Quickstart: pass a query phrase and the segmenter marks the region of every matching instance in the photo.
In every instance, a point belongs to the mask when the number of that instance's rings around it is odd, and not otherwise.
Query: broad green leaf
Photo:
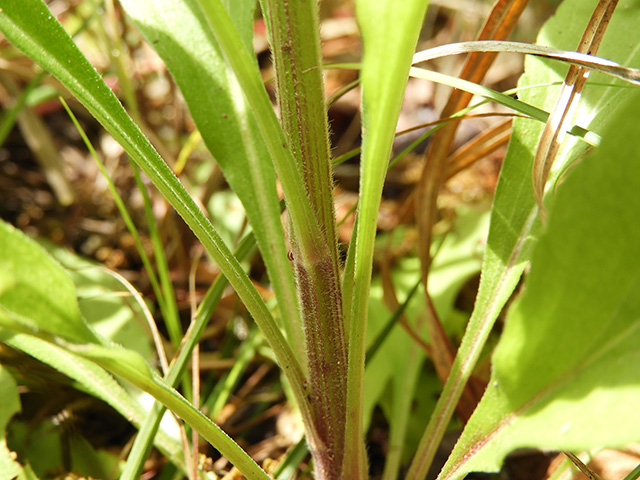
[[[452,368],[451,381],[447,382],[430,426],[424,436],[408,477],[414,479],[425,473],[439,443],[440,435],[434,435],[433,431],[443,432],[467,380],[470,376],[497,317],[514,290],[530,257],[535,238],[540,225],[532,188],[532,167],[535,150],[544,126],[537,121],[516,117],[507,154],[503,164],[494,200],[489,235],[476,305]],[[640,51],[634,48],[640,41],[640,31],[635,26],[635,20],[640,10],[640,5],[632,0],[621,0],[608,28],[598,55],[628,66],[637,66],[640,62]],[[598,0],[566,0],[561,5],[556,14],[541,30],[538,43],[566,50],[575,50]],[[612,81],[600,75],[592,75],[592,81],[605,81],[619,86],[594,89],[587,84],[577,115],[579,125],[600,134],[608,121],[609,115],[599,115],[605,105],[613,111],[633,91],[618,80]],[[525,63],[526,73],[519,83],[519,87],[562,81],[569,66],[528,56]],[[559,87],[524,90],[519,95],[524,102],[547,111],[552,107]],[[560,151],[556,162],[560,170],[585,153],[586,147],[583,141],[568,137],[566,146]],[[609,104],[614,98],[617,104]]]
[[[548,225],[535,248],[524,293],[509,313],[503,335],[494,355],[492,377],[488,389],[441,474],[442,479],[457,479],[472,471],[492,471],[498,469],[505,455],[515,448],[537,447],[555,450],[581,450],[599,446],[619,446],[639,439],[640,421],[637,412],[640,384],[637,373],[640,369],[640,257],[638,253],[640,234],[637,213],[640,209],[640,150],[635,140],[640,134],[640,125],[637,121],[640,104],[640,93],[636,91],[609,117],[610,125],[602,131],[603,145],[573,169],[558,189],[557,196],[550,205]]]
[[[426,0],[408,0],[401,2],[386,0],[357,0],[356,13],[363,43],[364,53],[361,72],[363,141],[361,157],[360,199],[358,209],[358,219],[355,246],[355,262],[353,295],[350,304],[349,324],[349,361],[347,402],[346,451],[345,475],[355,479],[366,473],[362,423],[364,363],[367,313],[372,268],[373,250],[380,200],[395,131],[411,62],[428,3]]]
[[[53,471],[62,464],[63,449],[62,428],[53,428],[49,422],[43,422],[30,426],[27,422],[15,420],[10,426],[7,439],[20,453],[20,458],[25,464],[18,479],[22,480],[30,474],[42,478],[46,478],[46,473]]]
[[[71,341],[84,342],[98,342],[97,337],[83,319],[80,313],[72,280],[60,265],[52,259],[44,249],[24,234],[5,222],[0,222],[0,322],[5,326],[12,325],[61,337]]]
[[[16,382],[6,368],[0,366],[0,397],[2,400],[0,403],[0,471],[5,476],[2,478],[13,478],[21,473],[22,467],[11,457],[11,453],[6,444],[5,432],[8,424],[12,417],[21,410],[21,407]]]
[[[105,449],[96,449],[91,445],[87,439],[79,435],[71,435],[69,439],[69,452],[71,459],[71,464],[73,472],[86,478],[107,478],[119,471],[118,467],[121,460],[115,452],[110,452]]]
[[[473,321],[491,324],[515,287],[530,255],[533,237],[538,226],[537,213],[531,186],[531,172],[535,148],[545,125],[533,120],[515,118],[508,152],[502,168],[494,202],[490,231],[483,269],[483,276]],[[632,95],[634,88],[621,87],[622,81],[607,78],[601,74],[593,74],[588,82],[581,99],[576,116],[581,126],[599,133],[607,126],[613,112]],[[640,10],[640,4],[631,0],[621,0],[607,30],[598,55],[628,66],[640,66],[640,51],[635,47],[640,41],[640,31],[634,25]],[[541,30],[538,43],[564,49],[575,49],[597,0],[566,0],[559,8],[556,14]],[[518,84],[524,86],[562,81],[568,68],[565,64],[535,57],[527,57],[525,67],[526,73]],[[552,108],[559,87],[525,90],[519,95],[522,100],[545,110]],[[559,172],[585,152],[585,144],[578,139],[567,137],[566,145],[562,148],[556,160]],[[589,82],[605,82],[619,87],[590,86]]]
[[[122,5],[139,30],[164,61],[179,87],[207,146],[222,169],[226,179],[243,203],[256,237],[282,310],[288,335],[294,339],[301,340],[300,324],[294,282],[285,244],[273,165],[257,125],[253,109],[242,92],[233,72],[226,63],[214,38],[195,1],[176,2],[169,0],[124,0]],[[253,18],[251,5],[245,2],[232,2],[236,21],[235,27],[245,34],[243,40],[250,45],[251,37],[247,37],[247,24],[251,35]]]

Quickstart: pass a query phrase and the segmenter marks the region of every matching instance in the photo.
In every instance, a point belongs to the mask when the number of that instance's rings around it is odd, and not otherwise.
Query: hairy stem
[[[310,256],[304,254],[312,245],[305,245],[305,239],[292,235],[293,258],[298,282],[298,289],[301,302],[310,382],[310,397],[318,438],[310,440],[309,444],[314,457],[317,479],[340,478],[344,446],[345,402],[347,357],[336,236],[336,231],[325,97],[322,74],[317,7],[316,2],[296,2],[272,0],[262,0],[262,6],[267,22],[274,58],[281,122],[287,141],[303,180],[305,189],[319,227],[321,247]],[[289,204],[299,199],[286,198]]]

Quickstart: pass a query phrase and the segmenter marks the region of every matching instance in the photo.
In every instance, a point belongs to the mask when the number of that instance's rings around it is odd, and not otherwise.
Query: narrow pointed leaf
[[[255,0],[222,0],[230,16],[247,51],[253,52],[254,23],[256,6],[257,4]]]
[[[147,413],[114,378],[94,363],[71,353],[60,347],[37,337],[21,333],[11,332],[5,329],[0,329],[0,341],[45,363],[73,379],[92,395],[106,402],[133,424],[138,427],[143,423]],[[169,436],[162,429],[155,439],[155,445],[168,456],[175,465],[185,470],[184,457],[181,443],[176,439]]]
[[[243,203],[260,248],[286,322],[285,326],[290,337],[299,341],[300,336],[295,287],[285,244],[273,165],[257,125],[253,110],[242,93],[233,73],[225,63],[219,48],[199,10],[196,1],[175,2],[170,0],[124,0],[122,5],[139,30],[164,61],[179,87],[207,146],[224,172],[225,178]],[[244,48],[250,47],[253,10],[246,2],[232,2],[236,28],[243,32]]]
[[[248,480],[266,480],[270,478],[240,446],[234,441],[220,428],[157,375],[151,372],[148,365],[140,355],[133,351],[117,348],[111,348],[95,345],[86,346],[72,346],[72,352],[93,361],[108,371],[122,378],[150,394],[172,411],[195,430],[235,466]]]
[[[349,358],[345,466],[344,475],[349,478],[362,478],[366,473],[362,426],[363,388],[366,322],[374,243],[379,205],[397,121],[407,80],[412,57],[428,3],[426,0],[410,0],[399,2],[384,0],[358,0],[356,4],[356,11],[363,42],[364,54],[361,74],[363,138],[361,161],[360,195],[355,252],[354,286],[349,329]]]
[[[167,200],[182,217],[215,260],[258,324],[274,351],[281,366],[289,376],[293,389],[304,411],[306,401],[302,390],[303,374],[299,364],[263,300],[237,261],[198,206],[131,119],[113,93],[78,49],[41,0],[8,0],[3,2],[0,12],[0,29],[8,39],[60,80],[96,118],[123,147],[128,154],[142,169]]]

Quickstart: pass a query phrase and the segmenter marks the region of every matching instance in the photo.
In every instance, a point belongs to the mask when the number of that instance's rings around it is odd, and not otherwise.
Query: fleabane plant
[[[563,80],[562,68],[537,58],[529,60],[520,87],[547,85],[523,91],[517,100],[472,84],[411,66],[429,1],[357,0],[355,7],[364,49],[360,72],[362,127],[359,200],[354,231],[344,264],[339,254],[333,196],[332,160],[323,80],[317,3],[261,0],[274,61],[279,119],[264,87],[252,46],[255,0],[120,0],[127,17],[164,61],[180,89],[204,141],[243,205],[277,300],[277,313],[268,307],[239,263],[250,247],[244,243],[234,255],[222,240],[215,228],[41,0],[0,0],[0,28],[8,40],[57,78],[110,133],[194,232],[245,306],[274,353],[301,416],[317,480],[367,479],[368,463],[365,442],[365,363],[377,216],[408,75],[440,81],[508,105],[527,116],[516,121],[493,207],[477,303],[456,357],[444,368],[449,377],[421,440],[406,477],[423,480],[494,323],[528,265],[532,266],[522,294],[511,309],[486,391],[440,476],[462,479],[470,470],[495,471],[509,451],[525,447],[577,450],[636,441],[640,425],[632,411],[640,386],[634,374],[640,366],[640,296],[634,294],[640,286],[640,229],[634,216],[640,208],[640,149],[636,144],[640,97],[634,88],[621,88],[625,80],[638,81],[637,72],[615,64],[541,50],[483,44],[479,52],[502,48],[559,58],[604,72],[593,75],[576,115],[562,128],[571,134],[559,150],[547,190],[532,191],[533,156],[545,121],[554,114],[552,83]],[[0,235],[5,247],[0,264],[10,266],[0,278],[0,341],[50,363],[87,387],[99,380],[93,391],[141,428],[122,478],[138,478],[147,451],[155,441],[179,467],[185,469],[169,440],[156,433],[165,406],[190,425],[249,479],[270,478],[236,443],[174,389],[224,285],[217,282],[201,308],[198,326],[186,333],[183,349],[163,377],[140,356],[96,335],[76,308],[73,287],[60,267],[20,233],[3,224]],[[627,66],[640,65],[640,33],[628,23],[640,13],[637,2],[621,0],[608,31],[599,54]],[[615,11],[615,2],[566,0],[539,38],[553,47],[573,50],[595,5]],[[135,384],[159,401],[145,421],[137,403],[115,384],[109,373]],[[52,317],[27,301],[33,294],[31,268],[59,279],[35,290],[36,299],[64,314]],[[431,267],[429,233],[423,239],[423,279]],[[73,358],[92,370],[91,378],[64,366]],[[288,222],[283,228],[277,181],[283,189]],[[398,465],[385,471],[386,479],[399,476]],[[399,431],[405,432],[408,418],[405,414]],[[118,396],[107,395],[112,381]]]

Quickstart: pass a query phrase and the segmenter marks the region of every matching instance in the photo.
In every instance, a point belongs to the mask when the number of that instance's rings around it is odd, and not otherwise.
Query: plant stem
[[[314,403],[309,416],[303,416],[310,445],[317,445],[320,451],[325,451],[326,438],[336,445],[343,441],[335,429],[339,430],[344,416],[340,415],[340,402],[334,404],[328,400],[344,396],[344,390],[338,391],[339,382],[333,381],[340,376],[332,375],[332,370],[344,368],[346,356],[340,354],[344,347],[340,347],[340,324],[333,319],[341,319],[341,305],[336,264],[331,253],[336,241],[326,242],[323,228],[306,193],[306,184],[276,118],[256,65],[249,52],[236,47],[241,40],[220,0],[197,1],[226,60],[233,70],[244,93],[255,112],[256,119],[285,194],[295,242],[294,254],[302,268],[297,271],[301,278],[299,291],[310,292],[302,309],[315,312],[315,320],[308,335],[321,340],[313,343],[318,355],[316,373],[309,376],[313,379],[319,372],[330,386],[330,390],[316,391],[319,396],[313,400],[307,396],[302,403]],[[331,447],[327,447],[328,459],[332,456]],[[300,8],[307,2],[297,2]]]
[[[309,260],[301,251],[312,247],[306,239],[294,235],[297,229],[293,218],[292,246],[303,319],[310,383],[310,395],[315,424],[319,438],[310,438],[309,445],[315,461],[316,479],[340,479],[344,447],[345,403],[347,356],[338,257],[327,117],[321,63],[317,2],[285,2],[274,0],[263,0],[261,4],[266,18],[275,64],[278,101],[283,129],[304,184],[305,190],[320,229],[321,241],[326,247]],[[289,203],[298,199],[288,197]]]

